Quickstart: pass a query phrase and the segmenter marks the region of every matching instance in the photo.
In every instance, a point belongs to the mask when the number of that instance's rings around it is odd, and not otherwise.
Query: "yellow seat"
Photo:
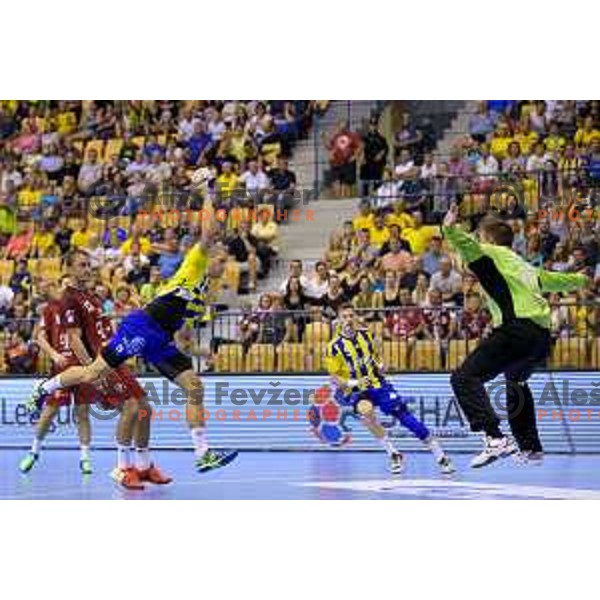
[[[588,340],[584,338],[559,338],[556,343],[553,349],[550,364],[552,368],[570,368],[577,369],[587,367],[588,361]]]
[[[277,348],[278,362],[277,361],[278,371],[287,372],[304,372],[306,369],[305,361],[306,362],[305,348],[303,344],[299,343],[283,343]]]
[[[451,340],[448,347],[447,362],[446,366],[448,370],[453,370],[460,366],[468,355],[476,348],[479,343],[479,339],[474,339],[470,340]]]
[[[41,268],[41,259],[28,259],[28,270],[32,277],[36,278],[40,277],[42,273]]]
[[[12,260],[0,260],[0,282],[5,285],[7,285],[14,272],[15,266],[15,262]]]
[[[591,357],[590,366],[594,369],[600,369],[600,338],[595,338],[591,340]]]
[[[254,344],[250,348],[246,357],[246,372],[275,372],[275,347],[270,344]]]
[[[402,340],[395,341],[383,341],[383,361],[386,368],[392,370],[399,371],[408,370],[408,345],[406,341]]]
[[[143,136],[138,136],[131,138],[131,140],[132,144],[136,146],[140,149],[144,149],[143,148],[145,144],[145,137]]]
[[[327,323],[321,322],[307,323],[304,333],[304,341],[307,346],[316,346],[329,341],[331,334],[330,325]]]
[[[368,328],[376,341],[383,339],[384,323],[380,321],[376,321],[368,323]]]
[[[115,155],[119,156],[123,145],[123,139],[110,139],[106,144],[104,151],[104,161],[106,162],[110,161],[111,157]]]
[[[167,134],[161,134],[157,136],[157,143],[163,147],[164,148],[166,147],[168,140]]]
[[[62,272],[61,267],[61,258],[44,258],[39,260],[39,264],[40,272],[44,279],[49,279],[53,281],[58,280],[61,276]]]
[[[244,364],[243,349],[241,344],[220,344],[216,357],[215,368],[217,372],[244,372]]]
[[[310,372],[322,372],[326,370],[325,361],[325,357],[327,349],[327,343],[319,343],[321,344],[311,345],[305,344],[305,358],[306,370]]]
[[[411,370],[420,371],[437,371],[441,370],[441,349],[438,342],[430,340],[418,340],[415,345],[414,351],[411,354]]]
[[[104,157],[104,140],[91,140],[87,142],[85,149],[85,159],[87,160],[89,156],[90,151],[95,150],[97,153],[98,161],[103,163]]]

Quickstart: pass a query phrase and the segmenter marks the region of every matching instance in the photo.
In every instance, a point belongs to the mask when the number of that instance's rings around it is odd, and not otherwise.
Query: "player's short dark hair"
[[[338,312],[339,315],[343,310],[345,310],[349,309],[354,311],[355,309],[351,302],[345,302],[344,303],[340,305]]]
[[[509,224],[495,216],[491,214],[488,214],[480,221],[478,229],[486,234],[486,237],[492,239],[494,244],[508,247],[512,247],[514,236],[513,230]]]

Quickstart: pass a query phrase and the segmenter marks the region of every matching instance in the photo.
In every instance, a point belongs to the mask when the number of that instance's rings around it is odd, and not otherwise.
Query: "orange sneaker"
[[[136,469],[132,467],[125,469],[115,467],[111,473],[111,478],[114,480],[127,490],[143,490],[144,486]]]
[[[148,469],[142,470],[137,470],[138,475],[140,481],[142,481],[160,485],[168,484],[172,482],[172,478],[165,475],[152,463]]]

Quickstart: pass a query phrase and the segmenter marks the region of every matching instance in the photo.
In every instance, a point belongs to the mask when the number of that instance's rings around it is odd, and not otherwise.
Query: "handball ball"
[[[350,436],[347,429],[343,423],[343,413],[342,408],[334,398],[329,387],[325,386],[317,390],[313,396],[313,403],[309,409],[308,416],[312,431],[319,439],[323,443],[331,446],[338,447],[347,444],[350,440]]]

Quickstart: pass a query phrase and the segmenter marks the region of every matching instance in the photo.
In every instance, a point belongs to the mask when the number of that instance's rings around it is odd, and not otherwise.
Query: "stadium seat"
[[[392,370],[404,371],[408,369],[408,345],[406,341],[402,340],[397,340],[393,341],[383,341],[383,361],[386,368]]]
[[[418,371],[439,371],[441,368],[441,349],[438,342],[431,340],[418,340],[415,345],[414,351],[411,354],[411,370]]]
[[[41,275],[41,259],[28,259],[28,270],[33,278],[39,278]]]
[[[380,321],[375,321],[368,324],[368,327],[375,340],[379,340],[383,339],[384,324]]]
[[[111,159],[111,156],[120,154],[123,144],[123,139],[112,139],[107,141],[104,151],[104,161],[107,162]]]
[[[277,363],[279,371],[286,372],[303,372],[306,368],[305,346],[300,343],[282,343],[277,349],[278,361]]]
[[[15,262],[12,260],[0,260],[0,283],[7,285],[14,271],[15,266]]]
[[[104,159],[104,140],[91,140],[87,142],[85,149],[85,160],[87,160],[89,156],[90,150],[96,150],[99,162],[102,162]]]
[[[551,368],[560,369],[573,369],[586,368],[588,365],[588,351],[589,349],[588,340],[584,338],[559,338],[556,342],[553,349],[550,361]]]
[[[467,355],[467,340],[451,340],[448,347],[447,362],[446,366],[448,370],[454,370],[463,362]]]
[[[327,348],[327,343],[320,343],[322,344],[311,345],[305,344],[306,368],[310,372],[322,372],[326,370],[325,363],[325,356]]]
[[[591,346],[591,357],[590,364],[591,368],[596,369],[600,369],[600,338],[595,338],[590,340]]]
[[[215,368],[217,372],[244,372],[244,362],[243,349],[241,344],[220,344],[216,357]]]
[[[246,372],[275,372],[275,347],[270,344],[255,344],[250,347],[246,357]]]
[[[48,279],[52,281],[56,281],[60,278],[62,273],[61,266],[61,258],[44,258],[39,260],[39,267],[40,273],[44,279]]]
[[[307,346],[316,346],[329,341],[331,333],[329,324],[323,322],[307,323],[304,333],[304,341]]]

